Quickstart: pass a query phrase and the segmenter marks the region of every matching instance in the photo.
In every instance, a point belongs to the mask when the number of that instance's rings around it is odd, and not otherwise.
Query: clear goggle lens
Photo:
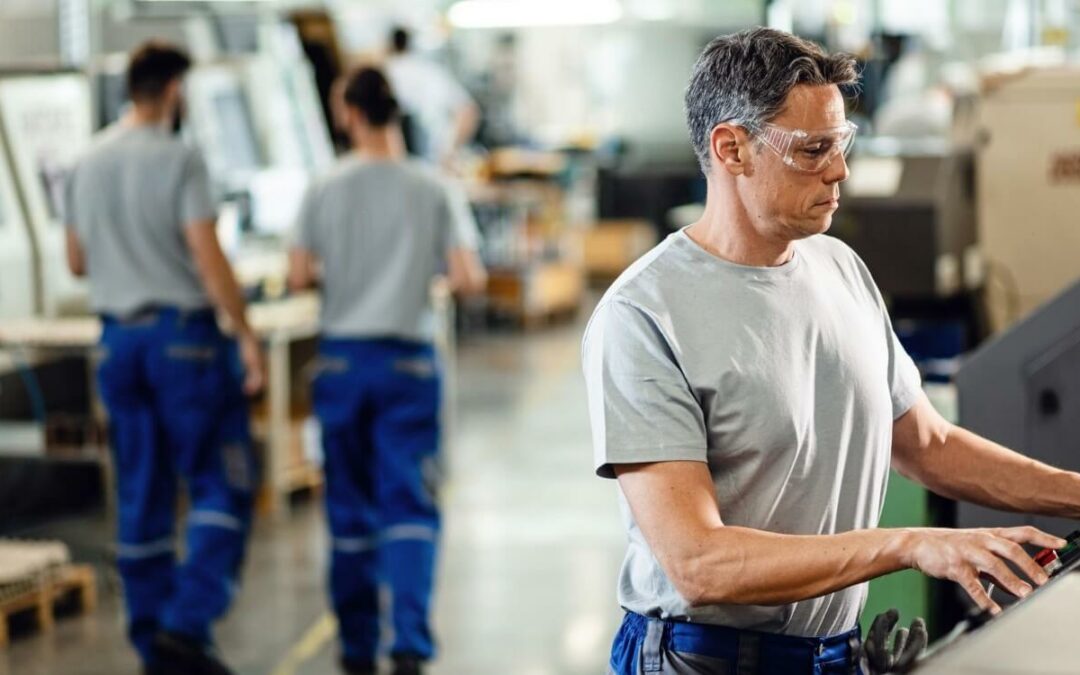
[[[815,173],[825,170],[838,155],[847,155],[852,147],[857,129],[854,123],[848,122],[838,127],[814,131],[808,131],[797,129],[789,129],[768,123],[749,125],[746,128],[781,157],[784,163],[797,170],[808,173]]]

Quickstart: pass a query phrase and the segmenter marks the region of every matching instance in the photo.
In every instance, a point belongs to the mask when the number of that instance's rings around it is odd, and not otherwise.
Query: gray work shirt
[[[73,227],[85,252],[92,307],[96,312],[124,317],[149,306],[170,306],[185,309],[209,307],[209,300],[199,278],[184,236],[184,228],[192,223],[215,219],[215,205],[211,197],[207,170],[199,153],[163,128],[117,124],[102,131],[78,161],[66,185],[65,221]]]
[[[434,329],[429,290],[434,277],[445,270],[447,255],[454,248],[474,249],[478,238],[476,224],[463,193],[438,177],[433,170],[415,161],[369,161],[353,156],[341,161],[331,173],[314,182],[307,191],[299,213],[294,245],[313,254],[322,264],[323,293],[321,330],[324,335],[341,338],[396,338],[424,342],[433,340]]]
[[[723,523],[786,534],[828,534],[877,526],[890,464],[892,423],[912,406],[921,392],[918,372],[896,337],[879,293],[862,261],[842,242],[821,234],[796,243],[794,258],[778,267],[746,267],[711,256],[680,230],[633,265],[604,296],[586,331],[583,354],[597,474],[612,478],[612,464],[682,460],[706,462],[713,481]],[[828,636],[855,627],[867,593],[864,583],[828,595],[781,606],[716,605],[693,608],[682,598],[657,562],[620,491],[620,500],[629,543],[617,591],[622,607],[641,614],[800,636]]]

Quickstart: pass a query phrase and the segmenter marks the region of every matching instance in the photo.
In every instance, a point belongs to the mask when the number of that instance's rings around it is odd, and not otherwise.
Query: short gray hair
[[[743,125],[767,122],[781,113],[787,96],[796,85],[854,85],[859,78],[854,57],[843,53],[829,54],[816,44],[785,32],[766,28],[755,28],[715,38],[707,45],[695,64],[685,95],[685,110],[691,141],[702,168],[707,172],[710,164],[710,135],[716,124],[727,122]]]

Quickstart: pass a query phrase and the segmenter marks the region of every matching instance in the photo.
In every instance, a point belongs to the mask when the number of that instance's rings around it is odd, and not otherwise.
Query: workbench
[[[266,478],[260,500],[268,511],[278,511],[287,504],[287,494],[296,487],[296,468],[291,461],[288,445],[291,421],[289,413],[292,369],[289,358],[289,346],[296,341],[315,338],[318,332],[319,303],[316,295],[306,294],[272,302],[251,304],[248,311],[249,322],[266,347],[267,361],[267,421],[264,436],[267,451]],[[90,316],[50,318],[36,317],[4,321],[0,326],[0,349],[19,351],[24,358],[31,356],[45,358],[68,354],[78,354],[86,357],[89,369],[94,370],[101,329],[100,319]],[[110,456],[102,451],[96,459],[102,463],[107,483],[107,499],[112,500]],[[91,375],[91,399],[94,415],[102,419],[103,413],[94,386],[95,378]],[[317,468],[309,473],[317,476]]]
[[[301,406],[298,414],[293,404],[294,378],[302,364],[293,364],[291,356],[292,348],[296,343],[315,340],[318,334],[319,300],[317,294],[305,293],[270,302],[252,303],[248,309],[248,319],[252,328],[264,343],[267,361],[267,388],[265,394],[265,416],[257,416],[253,421],[253,432],[266,443],[265,479],[259,495],[260,511],[273,513],[287,510],[289,494],[300,488],[317,486],[321,479],[321,468],[307,461],[295,446],[302,435],[299,428],[311,411]],[[58,318],[29,318],[3,321],[0,325],[0,350],[14,351],[24,357],[48,357],[72,353],[84,356],[92,373],[95,366],[96,351],[101,331],[100,319],[89,316]],[[444,431],[451,422],[454,403],[454,320],[452,295],[444,282],[433,284],[432,303],[436,320],[436,347],[444,368]],[[110,452],[98,452],[94,458],[102,464],[111,512],[113,495]],[[95,378],[90,375],[92,408],[96,417],[105,419],[95,391]]]

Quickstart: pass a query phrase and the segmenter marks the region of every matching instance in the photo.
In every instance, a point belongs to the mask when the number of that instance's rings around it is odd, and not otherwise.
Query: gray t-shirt
[[[195,222],[216,218],[206,167],[199,153],[165,130],[154,127],[117,124],[102,131],[78,161],[66,184],[65,215],[67,225],[74,228],[85,252],[92,308],[99,313],[124,316],[150,306],[170,306],[195,310],[210,305],[186,243],[183,228]]]
[[[370,161],[352,157],[342,161],[330,174],[314,182],[305,195],[298,218],[294,245],[313,254],[322,263],[323,289],[321,328],[323,335],[344,338],[367,338],[390,337],[426,342],[433,338],[433,318],[430,303],[430,288],[433,278],[444,270],[448,252],[454,248],[475,249],[478,236],[476,225],[464,194],[439,178],[432,170],[415,161]]]
[[[793,260],[778,267],[748,267],[726,262],[706,252],[680,230],[634,264],[605,295],[586,330],[583,352],[597,474],[612,478],[612,464],[682,460],[707,462],[724,524],[789,534],[827,534],[877,526],[890,464],[892,423],[912,406],[920,392],[919,372],[896,338],[878,290],[861,260],[842,242],[822,234],[796,243]],[[654,557],[620,491],[620,502],[629,542],[617,593],[623,608],[642,614],[801,636],[825,636],[854,628],[866,597],[865,583],[821,597],[781,606],[716,605],[693,608],[680,596]]]

